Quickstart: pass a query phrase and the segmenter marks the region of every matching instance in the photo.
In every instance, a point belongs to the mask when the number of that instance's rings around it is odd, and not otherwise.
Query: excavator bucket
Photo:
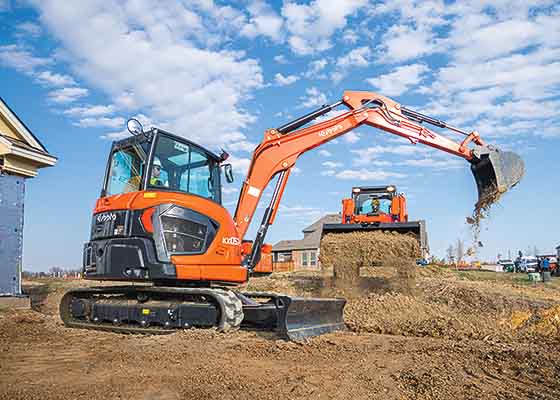
[[[473,149],[473,158],[471,161],[471,168],[477,185],[478,193],[478,198],[477,207],[483,207],[496,201],[500,195],[506,192],[518,183],[524,175],[524,164],[520,156],[513,152],[505,151],[501,151],[497,149],[485,146],[475,146]]]
[[[242,300],[244,317],[241,327],[247,329],[252,329],[268,331],[272,331],[281,338],[294,341],[301,341],[311,337],[345,329],[343,311],[347,300],[339,298],[310,298],[294,297],[272,293],[256,292],[242,293],[236,292],[237,296]]]

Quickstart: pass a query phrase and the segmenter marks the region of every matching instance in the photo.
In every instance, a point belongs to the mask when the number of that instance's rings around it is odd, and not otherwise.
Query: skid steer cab
[[[91,237],[84,250],[84,278],[97,280],[152,281],[175,285],[179,282],[197,281],[239,283],[246,282],[250,270],[242,265],[243,251],[251,247],[242,244],[236,227],[228,211],[222,206],[221,183],[222,175],[229,182],[233,181],[232,164],[224,163],[228,157],[227,152],[218,155],[186,139],[155,128],[144,132],[139,124],[132,119],[128,128],[135,135],[113,143],[107,166],[100,198],[97,202],[92,220]],[[260,274],[272,272],[272,267],[267,254],[255,268]],[[270,246],[263,246],[265,252]]]

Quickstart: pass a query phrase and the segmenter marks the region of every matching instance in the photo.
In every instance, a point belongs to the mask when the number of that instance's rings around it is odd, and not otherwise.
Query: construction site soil
[[[66,290],[88,284],[81,281],[28,282],[26,290],[33,292],[34,310],[0,310],[0,399],[131,399],[154,400],[189,399],[530,399],[560,399],[560,295],[558,282],[533,286],[520,281],[524,277],[490,272],[460,272],[434,267],[420,268],[409,265],[409,273],[403,274],[396,265],[373,267],[363,265],[355,286],[337,285],[330,272],[279,274],[252,280],[246,289],[274,291],[303,296],[343,296],[349,300],[344,315],[349,330],[314,338],[304,343],[285,342],[268,333],[237,331],[223,334],[212,330],[188,330],[162,336],[129,335],[72,329],[63,326],[57,314],[58,301]]]

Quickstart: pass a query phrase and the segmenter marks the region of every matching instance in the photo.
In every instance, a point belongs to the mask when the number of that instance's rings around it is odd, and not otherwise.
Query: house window
[[[302,266],[307,267],[309,262],[309,256],[308,252],[304,251],[303,253],[302,251]]]
[[[276,261],[279,262],[291,262],[292,260],[292,253],[290,252],[280,252],[276,253]]]
[[[310,266],[317,266],[316,251],[310,251]]]

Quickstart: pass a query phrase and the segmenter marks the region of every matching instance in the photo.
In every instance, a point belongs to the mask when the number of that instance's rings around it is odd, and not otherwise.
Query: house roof
[[[14,127],[24,138],[27,145],[45,153],[48,154],[47,149],[25,124],[0,96],[0,111],[8,120]]]
[[[45,147],[39,140],[19,118],[12,109],[8,106],[4,100],[0,96],[0,169],[4,172],[19,175],[25,177],[33,177],[37,175],[37,169],[55,165],[58,159],[49,153]]]
[[[283,240],[274,244],[272,251],[285,251],[309,249],[319,249],[322,232],[322,226],[326,223],[334,223],[339,222],[341,217],[340,214],[327,214],[307,227],[303,229],[304,238],[300,240]]]

